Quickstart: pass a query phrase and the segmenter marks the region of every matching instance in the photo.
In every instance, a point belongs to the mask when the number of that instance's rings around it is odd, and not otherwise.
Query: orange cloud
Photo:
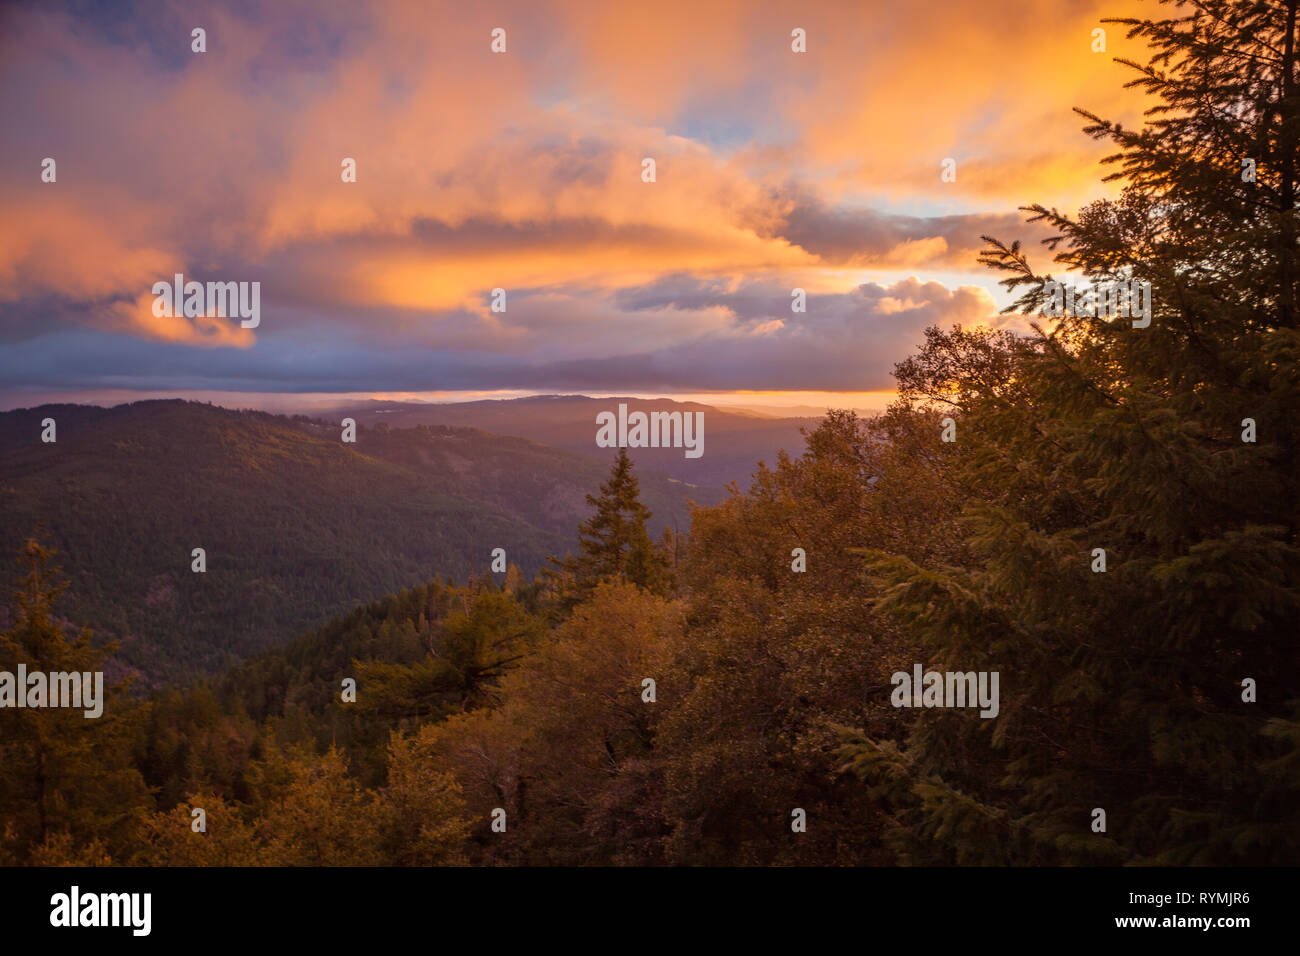
[[[215,311],[208,315],[194,317],[176,316],[157,317],[153,311],[155,296],[150,292],[141,295],[131,302],[117,303],[106,313],[111,325],[149,340],[176,343],[207,348],[226,347],[251,348],[257,339],[252,329],[242,327],[238,320],[218,316]]]
[[[1143,106],[1110,58],[1140,54],[1111,26],[1104,55],[1089,48],[1100,16],[1129,13],[1135,0],[1022,0],[991,11],[984,0],[788,4],[709,0],[597,5],[575,0],[469,9],[454,3],[381,2],[335,11],[273,5],[262,14],[283,19],[269,26],[229,10],[212,12],[209,52],[167,69],[58,13],[15,14],[2,49],[6,77],[34,80],[3,99],[7,129],[15,112],[49,123],[0,190],[8,221],[0,240],[0,301],[51,294],[119,303],[84,319],[143,337],[199,345],[249,345],[252,332],[218,322],[156,319],[138,303],[153,281],[217,262],[278,269],[280,305],[474,311],[486,323],[482,294],[493,287],[613,290],[681,272],[707,277],[808,273],[808,287],[853,287],[838,271],[847,265],[899,269],[974,268],[980,228],[1029,200],[1072,206],[1103,193],[1094,160],[1106,150],[1079,134],[1074,104],[1127,120]],[[302,25],[336,29],[343,40],[297,60],[284,40]],[[40,184],[34,162],[49,149],[60,155],[60,182]],[[509,54],[489,53],[489,30],[508,29]],[[808,53],[790,52],[792,28],[807,29]],[[939,162],[957,159],[957,182],[939,182]],[[356,184],[339,179],[345,156],[357,161]],[[657,182],[641,182],[641,160],[657,162]],[[972,213],[970,221],[927,222],[943,213]]]

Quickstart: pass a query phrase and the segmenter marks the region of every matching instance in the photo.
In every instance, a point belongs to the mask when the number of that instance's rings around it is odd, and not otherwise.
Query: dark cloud
[[[1020,212],[969,214],[926,217],[891,214],[868,208],[833,207],[803,190],[792,190],[785,194],[773,194],[774,207],[787,209],[779,224],[766,230],[767,234],[781,237],[819,257],[828,264],[847,265],[869,265],[899,259],[899,247],[906,243],[938,238],[945,241],[946,251],[929,259],[927,265],[972,268],[983,244],[980,235],[992,235],[1005,240],[1020,239],[1024,242],[1037,242],[1049,234],[1040,224],[1028,224]]]
[[[720,282],[676,276],[608,297],[601,320],[608,345],[627,342],[626,352],[581,358],[566,357],[563,341],[549,350],[549,358],[528,347],[509,355],[484,330],[476,349],[472,335],[457,348],[412,348],[408,340],[366,335],[349,325],[277,328],[266,320],[254,347],[197,349],[178,344],[151,342],[85,329],[66,329],[13,344],[0,353],[0,380],[6,387],[185,388],[291,392],[402,391],[510,388],[544,390],[695,390],[764,389],[871,390],[891,387],[892,366],[916,346],[926,325],[991,321],[993,309],[987,294],[972,288],[951,290],[938,283],[907,279],[887,286],[867,283],[846,294],[809,295],[807,313],[790,313],[790,289],[772,282],[743,284],[729,293]],[[723,309],[733,321],[647,348],[667,312],[689,314]],[[514,307],[518,314],[529,313],[526,298]]]

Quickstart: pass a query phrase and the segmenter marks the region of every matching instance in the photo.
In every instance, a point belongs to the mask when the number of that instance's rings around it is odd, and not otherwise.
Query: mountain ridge
[[[341,428],[324,420],[175,400],[151,400],[108,407],[55,404],[0,413],[0,574],[6,603],[16,581],[14,554],[39,523],[71,582],[66,617],[122,644],[120,659],[148,686],[219,672],[253,653],[277,646],[349,609],[439,576],[458,578],[487,571],[496,546],[528,576],[575,545],[577,523],[587,516],[586,494],[596,491],[610,464],[524,439],[450,427],[358,428],[356,445],[341,442]],[[719,489],[692,488],[642,470],[643,497],[656,513],[654,528],[689,522],[689,499],[716,501]],[[202,574],[191,571],[192,549],[205,548],[207,568]],[[55,419],[56,442],[40,441],[45,417]]]
[[[694,402],[681,402],[671,399],[645,399],[628,396],[595,398],[583,395],[548,395],[509,399],[483,399],[470,402],[440,403],[378,400],[344,403],[312,413],[341,421],[345,416],[367,425],[409,426],[419,424],[482,428],[490,432],[528,438],[556,448],[582,454],[595,452],[596,415],[602,411],[617,412],[619,404],[627,404],[629,411],[686,411],[704,413],[704,456],[688,460],[679,448],[629,448],[629,455],[639,468],[662,471],[678,480],[702,487],[723,487],[733,481],[746,488],[759,460],[773,465],[778,450],[801,453],[804,442],[802,430],[815,428],[820,417],[776,418]]]

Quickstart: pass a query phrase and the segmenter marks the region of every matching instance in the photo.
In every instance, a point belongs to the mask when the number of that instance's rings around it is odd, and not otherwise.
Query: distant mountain
[[[726,405],[724,411],[747,412],[763,417],[772,418],[809,418],[820,420],[825,417],[826,411],[824,407],[808,405],[786,406],[748,405]],[[882,414],[885,408],[873,408],[858,407],[850,409],[860,417],[869,418]],[[848,406],[836,405],[836,409]]]
[[[444,404],[386,401],[369,401],[337,406],[327,416],[336,422],[347,416],[369,425],[385,422],[394,427],[420,424],[475,427],[499,434],[515,435],[580,454],[606,454],[596,446],[597,416],[602,411],[617,412],[619,403],[627,403],[629,410],[704,412],[704,454],[698,459],[687,459],[681,449],[632,449],[628,452],[638,466],[664,472],[681,481],[704,487],[721,487],[733,480],[746,488],[759,460],[773,464],[779,449],[796,456],[803,453],[804,441],[800,428],[815,428],[821,417],[771,418],[743,410],[730,410],[697,403],[682,403],[664,399],[606,398],[560,395]]]
[[[614,452],[584,456],[519,439],[463,428],[359,429],[356,444],[344,444],[334,423],[178,401],[148,401],[113,407],[50,405],[0,414],[0,604],[7,605],[16,579],[18,548],[39,521],[72,585],[59,610],[70,619],[122,641],[121,661],[142,672],[146,685],[215,672],[359,605],[440,574],[463,581],[471,570],[487,573],[492,549],[501,546],[529,577],[552,555],[576,547],[576,525],[590,514],[584,498],[606,478]],[[686,530],[690,500],[714,503],[722,494],[640,470],[643,499],[654,513],[652,532],[674,523]],[[191,571],[193,548],[206,549],[206,573]],[[56,420],[57,442],[40,441],[44,418]],[[13,614],[0,605],[0,628]]]

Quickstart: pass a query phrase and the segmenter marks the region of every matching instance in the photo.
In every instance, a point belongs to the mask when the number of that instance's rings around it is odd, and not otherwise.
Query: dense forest
[[[0,712],[0,861],[33,864],[1293,864],[1300,859],[1300,468],[1297,195],[1300,117],[1293,21],[1280,22],[1268,6],[1233,3],[1232,17],[1197,15],[1127,24],[1155,50],[1134,81],[1165,105],[1138,131],[1086,115],[1090,135],[1111,140],[1122,193],[1070,217],[1036,206],[1027,214],[1052,226],[1054,262],[1091,282],[1151,282],[1152,322],[1067,315],[1032,332],[937,327],[896,369],[899,402],[875,419],[835,411],[810,432],[802,455],[782,455],[718,505],[695,508],[688,535],[651,535],[636,474],[622,454],[594,494],[573,551],[536,574],[430,581],[350,612],[209,682],[140,699],[118,685],[99,721],[48,708]],[[36,540],[25,547],[15,621],[0,639],[0,667],[96,670],[110,650],[62,624],[53,556]],[[998,671],[1002,698],[993,720],[969,708],[895,707],[891,676],[919,664],[942,671]],[[985,257],[1031,317],[1045,305],[1049,279],[1019,245],[990,237]]]
[[[63,611],[71,620],[94,622],[97,635],[121,642],[114,669],[134,673],[138,689],[211,675],[356,606],[424,580],[434,570],[461,578],[488,571],[497,546],[527,575],[538,573],[548,555],[572,548],[586,493],[602,478],[604,460],[463,427],[358,428],[355,443],[342,443],[340,424],[180,401],[146,401],[110,408],[50,405],[0,414],[0,525],[5,553],[14,554],[39,523],[41,540],[60,551],[71,584]],[[661,517],[657,531],[688,520],[690,500],[717,501],[722,493],[655,476],[646,485],[647,500]],[[6,561],[0,575],[6,600],[17,579]],[[196,546],[205,549],[205,573],[193,573],[191,554]],[[56,442],[38,441],[46,418],[56,422]],[[0,629],[11,623],[0,605]]]

